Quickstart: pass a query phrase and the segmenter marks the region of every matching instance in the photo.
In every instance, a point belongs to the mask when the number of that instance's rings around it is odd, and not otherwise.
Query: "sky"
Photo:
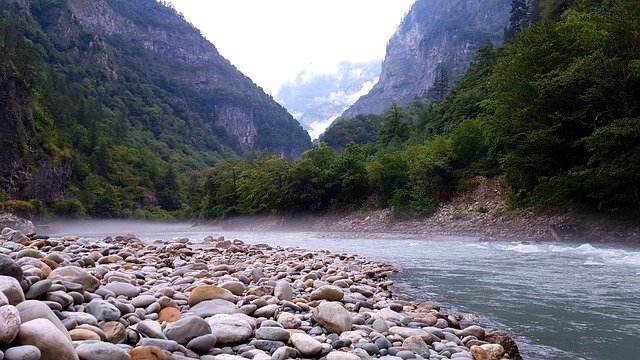
[[[185,18],[200,30],[206,38],[214,44],[222,55],[267,92],[275,96],[281,84],[294,79],[299,72],[306,70],[318,73],[333,73],[341,61],[358,62],[383,59],[387,42],[415,0],[169,0],[177,11],[181,12]]]

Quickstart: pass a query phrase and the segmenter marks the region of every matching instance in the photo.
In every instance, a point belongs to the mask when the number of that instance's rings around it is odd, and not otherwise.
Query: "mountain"
[[[508,22],[510,11],[510,0],[418,0],[412,7],[393,36],[389,41],[379,80],[369,93],[361,98],[344,112],[341,117],[350,118],[360,114],[382,114],[393,102],[403,107],[416,97],[428,95],[437,79],[446,79],[444,86],[451,86],[454,81],[464,74],[476,51],[482,43],[490,42],[495,45],[502,42],[504,29]]]
[[[155,0],[0,0],[0,81],[0,139],[4,158],[0,166],[0,198],[28,199],[33,198],[51,202],[68,199],[78,200],[90,214],[105,216],[126,215],[140,207],[176,208],[177,204],[166,198],[168,185],[176,186],[175,173],[182,175],[208,167],[227,157],[249,155],[257,151],[297,158],[311,145],[309,136],[295,119],[280,105],[226,60],[199,32],[171,7]]]
[[[337,70],[332,73],[319,74],[306,70],[299,73],[294,81],[283,84],[276,95],[276,100],[291,112],[297,119],[310,133],[313,138],[317,138],[342,112],[356,101],[361,96],[367,93],[377,81],[381,70],[381,61],[375,61],[356,63],[346,61],[339,64]]]

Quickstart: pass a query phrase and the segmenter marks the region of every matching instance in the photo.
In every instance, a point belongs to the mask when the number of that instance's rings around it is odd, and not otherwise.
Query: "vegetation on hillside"
[[[24,18],[4,11],[0,17],[0,32],[7,34],[1,41],[24,42],[0,59],[15,81],[21,81],[33,92],[40,145],[56,159],[73,162],[74,176],[70,197],[50,204],[58,212],[104,216],[146,216],[164,214],[204,217],[226,217],[234,215],[353,210],[364,206],[390,207],[397,217],[420,216],[434,212],[439,204],[471,186],[476,175],[503,176],[513,190],[513,204],[559,210],[584,209],[610,214],[638,214],[640,208],[640,6],[636,1],[536,0],[528,13],[535,22],[523,29],[522,18],[512,22],[515,29],[507,29],[508,43],[497,50],[489,45],[481,47],[465,76],[441,99],[417,99],[406,108],[392,106],[385,114],[338,121],[320,138],[325,144],[307,151],[296,163],[275,155],[256,153],[249,159],[229,157],[228,144],[208,141],[189,123],[201,121],[191,102],[198,97],[160,73],[146,72],[125,62],[134,58],[121,54],[124,77],[146,79],[125,84],[95,81],[108,75],[77,68]],[[172,91],[153,85],[164,80]],[[206,166],[208,171],[187,173]]]
[[[227,199],[234,199],[233,213],[309,211],[358,207],[373,199],[381,206],[389,206],[397,216],[417,216],[432,213],[440,203],[471,186],[476,175],[502,175],[513,190],[513,202],[517,205],[559,210],[580,209],[618,215],[637,214],[640,209],[640,35],[640,3],[625,1],[541,1],[535,3],[531,16],[540,19],[526,29],[520,29],[522,21],[515,21],[516,32],[509,33],[510,42],[497,50],[488,45],[480,49],[468,72],[442,100],[434,104],[424,99],[416,100],[407,108],[392,106],[383,116],[362,116],[337,122],[321,138],[327,145],[308,151],[298,163],[281,164],[279,182],[269,182],[274,189],[254,191],[260,194],[277,194],[279,199],[252,203],[252,184],[264,184],[260,181],[246,183],[248,178],[265,177],[270,171],[263,161],[239,164],[237,186],[224,188],[234,194],[220,194],[210,186],[203,186],[206,200],[215,199],[214,193]],[[213,170],[208,178],[219,176],[221,172]]]

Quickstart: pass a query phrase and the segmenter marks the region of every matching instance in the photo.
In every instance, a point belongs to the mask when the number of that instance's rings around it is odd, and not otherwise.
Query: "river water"
[[[403,270],[395,276],[397,296],[420,301],[433,300],[440,302],[445,313],[467,313],[476,315],[481,325],[503,329],[514,336],[524,358],[532,360],[578,359],[591,360],[619,360],[640,359],[640,246],[619,244],[557,243],[489,242],[467,237],[422,237],[376,234],[365,235],[298,232],[235,232],[175,225],[134,226],[122,224],[114,228],[88,225],[58,227],[68,234],[100,239],[107,235],[120,235],[132,233],[144,240],[169,239],[188,237],[195,243],[207,235],[224,236],[228,239],[240,239],[246,242],[329,250],[354,254],[396,265]]]

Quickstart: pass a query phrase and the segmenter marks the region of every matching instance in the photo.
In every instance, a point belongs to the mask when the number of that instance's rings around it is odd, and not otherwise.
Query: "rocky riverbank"
[[[74,360],[251,359],[324,358],[329,360],[382,358],[389,359],[520,359],[516,343],[503,332],[460,323],[458,319],[442,313],[436,303],[414,303],[393,299],[389,277],[396,270],[391,266],[349,255],[256,245],[213,238],[145,243],[132,236],[109,238],[97,243],[73,237],[51,238],[4,228],[0,237],[0,360]]]

